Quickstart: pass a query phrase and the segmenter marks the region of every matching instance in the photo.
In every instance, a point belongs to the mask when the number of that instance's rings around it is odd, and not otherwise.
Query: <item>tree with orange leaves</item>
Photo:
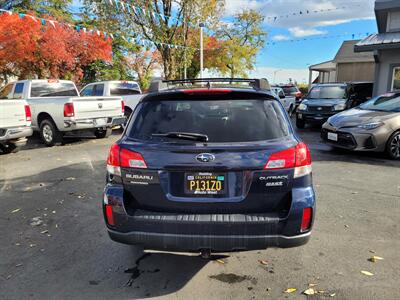
[[[27,16],[21,18],[19,15],[10,15],[5,13],[0,15],[0,73],[5,77],[12,75],[22,79],[29,78],[56,78],[71,79],[77,81],[82,80],[84,67],[97,60],[110,61],[112,56],[111,45],[111,40],[96,34],[80,32],[59,23],[53,23],[47,22],[44,26],[38,19],[34,19]]]

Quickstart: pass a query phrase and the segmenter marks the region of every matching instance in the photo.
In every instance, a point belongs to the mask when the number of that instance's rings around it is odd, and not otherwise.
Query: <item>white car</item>
[[[120,96],[124,100],[125,106],[125,115],[127,121],[134,110],[142,97],[142,92],[138,83],[134,81],[103,81],[87,84],[81,91],[81,96]]]
[[[271,91],[274,92],[279,99],[282,104],[287,112],[288,112],[290,116],[295,112],[296,106],[296,101],[295,97],[291,96],[286,96],[284,91],[282,88],[278,87],[274,86],[276,87],[271,87]]]
[[[19,96],[19,89],[11,85],[9,85],[0,90],[0,150],[4,153],[16,153],[20,148],[26,144],[28,137],[32,135],[33,131],[31,127],[31,113],[29,105],[25,100],[21,100]]]
[[[113,126],[125,123],[124,110],[124,103],[121,97],[80,97],[77,89],[75,85],[72,81],[60,80],[21,80],[7,85],[4,89],[18,90],[18,94],[14,96],[26,101],[30,106],[32,114],[32,124],[33,130],[39,131],[44,144],[51,146],[62,143],[64,135],[86,132],[93,132],[97,138],[103,138],[107,137],[111,134]]]

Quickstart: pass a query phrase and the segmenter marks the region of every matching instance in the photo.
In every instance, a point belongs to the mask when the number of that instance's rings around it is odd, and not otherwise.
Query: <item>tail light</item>
[[[74,107],[73,103],[65,103],[64,106],[64,117],[74,117]]]
[[[294,147],[272,154],[264,168],[264,170],[272,170],[287,169],[294,168],[294,178],[302,177],[311,173],[312,172],[310,151],[305,143],[301,142]]]
[[[27,122],[31,122],[32,121],[32,117],[30,107],[29,105],[25,105],[25,114],[26,120]]]
[[[303,211],[301,227],[301,232],[303,232],[307,231],[311,228],[312,216],[312,208],[308,207],[309,208],[304,208]]]
[[[114,175],[121,176],[121,167],[128,168],[147,169],[147,165],[142,155],[139,153],[132,151],[126,149],[120,148],[118,144],[113,144],[110,149],[108,158],[107,163],[107,169],[109,173]]]
[[[105,205],[105,210],[106,220],[108,225],[115,226],[115,222],[113,214],[113,206],[108,204]]]
[[[122,113],[126,112],[125,111],[125,105],[124,100],[121,100],[121,103]]]

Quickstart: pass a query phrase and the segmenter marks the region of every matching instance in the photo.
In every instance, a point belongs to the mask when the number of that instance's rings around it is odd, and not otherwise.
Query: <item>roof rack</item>
[[[149,92],[158,92],[164,90],[173,90],[201,88],[224,88],[228,87],[239,88],[250,88],[256,90],[270,90],[271,88],[268,80],[264,78],[260,79],[229,78],[204,78],[200,79],[193,79],[171,80],[156,80],[151,83],[150,87]]]

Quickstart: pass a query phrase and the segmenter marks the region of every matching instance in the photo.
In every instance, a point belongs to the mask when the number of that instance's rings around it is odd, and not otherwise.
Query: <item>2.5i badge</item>
[[[259,179],[267,187],[275,187],[277,188],[282,187],[286,187],[288,183],[289,177],[288,175],[271,175],[269,176],[260,176]]]

